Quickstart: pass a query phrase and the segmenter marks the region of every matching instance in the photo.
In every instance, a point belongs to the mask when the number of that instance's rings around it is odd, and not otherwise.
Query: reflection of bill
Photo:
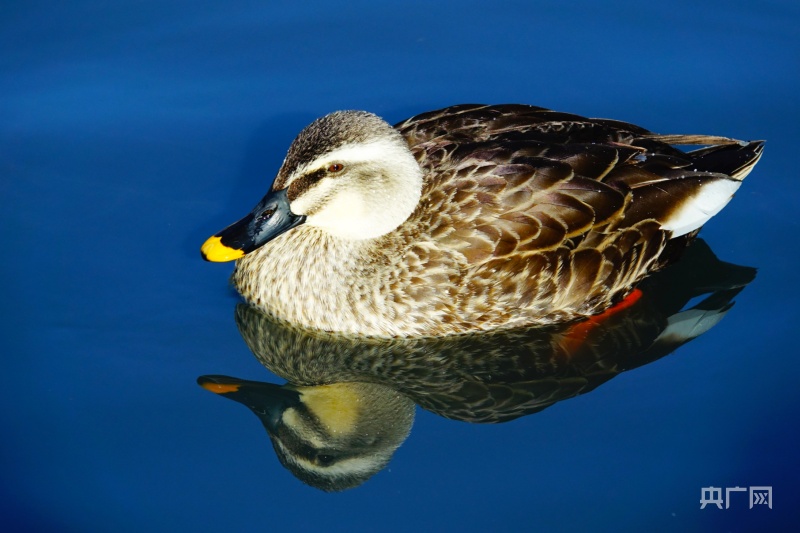
[[[732,493],[739,492],[749,492],[749,508],[752,509],[756,505],[765,505],[772,509],[772,486],[757,486],[745,487],[735,486],[725,488],[724,509],[728,509],[731,507]],[[704,509],[709,505],[713,505],[720,509],[723,509],[722,487],[712,487],[703,487],[701,490],[700,509]]]
[[[358,485],[385,466],[411,429],[414,404],[447,418],[471,422],[496,423],[535,413],[556,403],[590,391],[623,372],[657,360],[714,327],[732,307],[734,297],[755,277],[755,269],[720,262],[702,241],[695,242],[680,261],[649,278],[613,310],[583,321],[545,327],[438,338],[357,338],[301,329],[279,322],[255,308],[245,305],[237,306],[236,317],[240,332],[259,362],[290,382],[283,386],[220,376],[202,376],[198,381],[204,388],[247,405],[263,421],[281,463],[306,483],[327,490],[341,490]],[[722,505],[722,490],[706,494],[707,504]]]

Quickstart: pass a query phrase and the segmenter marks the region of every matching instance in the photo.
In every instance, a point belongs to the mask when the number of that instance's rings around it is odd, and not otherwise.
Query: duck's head
[[[394,230],[408,218],[419,202],[422,188],[422,172],[403,137],[385,121],[373,114],[361,111],[339,111],[320,118],[305,128],[293,142],[270,191],[247,216],[208,239],[202,247],[203,258],[212,261],[227,261],[239,258],[300,224],[316,227],[338,238],[357,240],[376,238]]]
[[[339,491],[358,486],[387,465],[395,451],[408,436],[414,419],[414,403],[404,396],[384,386],[366,383],[345,383],[300,387],[242,380],[225,376],[201,376],[197,382],[206,389],[246,405],[260,418],[268,433],[280,462],[298,478],[309,485],[328,491]]]

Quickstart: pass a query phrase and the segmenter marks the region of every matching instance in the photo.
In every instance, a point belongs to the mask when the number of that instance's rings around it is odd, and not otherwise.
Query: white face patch
[[[673,212],[669,219],[663,222],[662,227],[673,232],[673,237],[681,236],[701,227],[711,218],[725,207],[742,182],[732,179],[721,178],[704,184],[692,198],[686,199],[680,207]]]
[[[374,455],[350,457],[346,459],[339,461],[327,467],[321,467],[302,460],[297,463],[309,470],[316,470],[330,476],[339,476],[347,474],[369,474],[378,470],[387,462],[394,450],[390,450],[387,455],[382,451]]]
[[[302,436],[303,439],[313,446],[321,449],[325,444],[322,438],[312,429],[308,428],[308,425],[304,419],[299,415],[295,409],[292,408],[285,410],[282,416],[282,420],[285,426],[295,433]]]
[[[316,472],[327,477],[338,477],[344,475],[368,475],[377,471],[385,465],[390,459],[396,447],[388,449],[375,450],[369,455],[365,455],[349,457],[336,462],[329,466],[321,466],[300,456],[294,454],[279,440],[276,441],[284,456],[298,467],[309,472]]]
[[[403,147],[399,146],[398,142],[390,139],[379,139],[367,143],[355,144],[347,144],[325,154],[304,165],[300,166],[287,181],[287,186],[300,176],[321,169],[327,169],[332,163],[359,163],[385,161],[391,158],[398,151],[402,152]]]
[[[327,168],[334,163],[343,165],[343,169],[324,178],[290,202],[293,213],[308,215],[306,224],[323,229],[335,236],[351,240],[360,240],[378,237],[396,228],[406,220],[416,207],[421,195],[422,181],[422,171],[410,151],[405,145],[391,139],[381,139],[367,143],[347,145],[326,154],[298,170],[290,181],[290,185],[298,176]]]

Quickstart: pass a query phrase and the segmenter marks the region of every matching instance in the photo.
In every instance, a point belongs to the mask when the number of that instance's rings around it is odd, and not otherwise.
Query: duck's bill
[[[268,430],[275,431],[280,420],[282,414],[287,408],[300,406],[300,393],[293,389],[280,386],[276,384],[244,380],[228,376],[218,375],[207,375],[198,377],[197,382],[204,389],[219,395],[236,401],[248,407],[261,418]]]
[[[206,261],[223,262],[238,259],[251,252],[283,233],[305,222],[305,216],[297,215],[291,212],[285,189],[280,191],[271,191],[262,200],[247,216],[224,229],[207,240],[201,247],[201,254]]]

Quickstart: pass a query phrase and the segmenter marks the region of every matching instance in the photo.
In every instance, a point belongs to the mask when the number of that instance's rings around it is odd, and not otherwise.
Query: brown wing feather
[[[502,257],[515,253],[531,253],[549,250],[562,245],[569,239],[582,235],[614,218],[620,217],[629,191],[616,188],[585,175],[603,176],[612,162],[607,150],[601,149],[602,155],[594,159],[600,163],[592,170],[585,164],[581,175],[577,175],[567,161],[542,157],[518,156],[513,149],[496,142],[472,144],[474,150],[466,150],[464,145],[450,146],[433,143],[421,147],[428,149],[419,155],[429,177],[423,197],[429,199],[419,215],[428,218],[424,223],[441,245],[464,253],[469,263],[474,264],[493,257]],[[580,153],[587,154],[587,146],[580,146]]]
[[[515,104],[494,105],[462,104],[415,116],[395,125],[412,147],[438,139],[479,141],[491,139],[506,134],[508,140],[520,139],[529,142],[537,139],[547,143],[572,143],[605,141],[625,143],[635,136],[644,136],[652,134],[641,127],[618,121],[603,119],[588,119],[582,116],[554,111],[539,107]]]
[[[749,154],[728,155],[724,150],[743,150],[741,145],[726,142],[725,146],[686,153],[666,144],[718,139],[698,136],[657,136],[642,128],[619,121],[591,119],[524,105],[461,105],[420,115],[397,125],[426,173],[422,204],[413,217],[412,227],[425,228],[441,254],[462,265],[448,304],[458,317],[510,325],[516,320],[528,323],[547,317],[549,321],[593,313],[607,306],[656,266],[669,236],[658,222],[680,205],[681,198],[710,176],[709,168],[727,160],[730,169],[749,169],[760,154],[760,145],[751,147]]]

